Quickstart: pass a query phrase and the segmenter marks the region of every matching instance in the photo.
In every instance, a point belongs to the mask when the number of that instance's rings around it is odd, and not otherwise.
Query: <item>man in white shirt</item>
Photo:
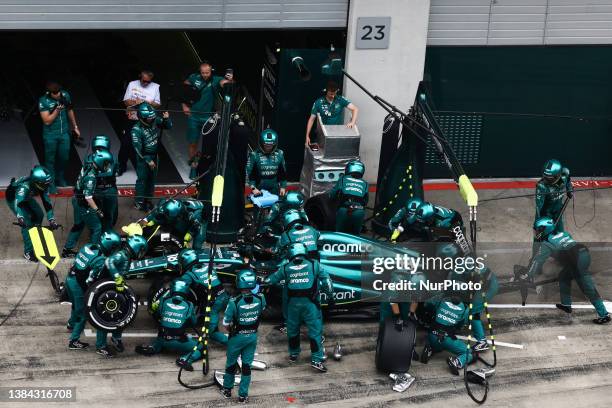
[[[135,154],[130,137],[131,129],[138,120],[136,113],[139,105],[143,102],[147,102],[157,110],[161,105],[160,85],[152,81],[154,77],[153,71],[144,68],[140,73],[138,80],[131,81],[128,85],[124,95],[123,101],[126,108],[126,124],[123,132],[120,136],[121,145],[118,156],[119,166],[119,174],[125,173],[128,159],[130,159],[135,167],[136,163]]]

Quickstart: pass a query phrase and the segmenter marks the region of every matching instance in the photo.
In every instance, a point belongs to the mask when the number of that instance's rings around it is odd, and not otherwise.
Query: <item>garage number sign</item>
[[[359,17],[357,21],[356,48],[361,49],[387,49],[389,45],[391,17]]]

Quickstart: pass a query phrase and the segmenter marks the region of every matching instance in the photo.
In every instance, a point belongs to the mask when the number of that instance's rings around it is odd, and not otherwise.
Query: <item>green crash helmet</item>
[[[439,245],[437,246],[436,251],[436,256],[442,258],[453,258],[453,259],[459,256],[460,254],[459,248],[454,244],[452,243],[444,243],[446,244]]]
[[[197,263],[199,259],[196,251],[192,249],[183,249],[179,254],[178,258],[178,262],[181,272],[185,272],[192,266]]]
[[[100,238],[100,247],[102,248],[102,252],[106,255],[110,254],[121,245],[121,238],[116,232],[112,231],[108,231],[103,233]]]
[[[356,178],[360,178],[364,176],[365,170],[365,165],[359,160],[352,160],[347,163],[347,164],[345,168],[345,174]]]
[[[147,250],[147,240],[141,235],[133,235],[127,238],[127,247],[129,251],[134,259],[141,259],[145,254]]]
[[[435,212],[435,208],[431,203],[427,202],[423,202],[417,207],[416,216],[416,220],[422,223],[428,223],[433,220]]]
[[[182,203],[185,208],[192,212],[195,211],[203,209],[203,204],[201,201],[191,198],[187,199],[182,200]]]
[[[283,214],[282,223],[283,227],[285,231],[287,230],[295,224],[300,223],[301,223],[302,220],[300,214],[297,210],[293,209],[290,209]]]
[[[189,289],[187,284],[183,281],[179,280],[175,280],[172,285],[171,288],[171,292],[170,296],[174,296],[178,295],[183,296],[189,293]]]
[[[183,204],[180,200],[176,199],[171,199],[164,202],[161,206],[160,212],[169,220],[175,220],[179,215],[183,209]]]
[[[99,134],[94,137],[92,141],[92,151],[102,150],[106,150],[110,151],[111,146],[110,139],[107,135],[101,134]]]
[[[555,227],[555,224],[552,218],[548,217],[542,217],[537,219],[534,223],[533,227],[536,235],[536,240],[543,240],[551,233],[552,233]]]
[[[114,160],[112,155],[109,151],[105,150],[99,150],[94,152],[91,156],[91,160],[95,167],[99,172],[106,172],[110,169],[112,165]]]
[[[278,134],[274,130],[270,129],[266,129],[260,133],[260,147],[264,153],[271,153],[276,149],[278,141]]]
[[[149,104],[144,102],[139,105],[138,109],[137,114],[138,119],[146,125],[149,126],[151,125],[157,116],[155,109]]]
[[[284,200],[285,202],[289,207],[297,209],[302,207],[304,204],[304,196],[299,192],[289,191],[285,196]]]
[[[31,171],[30,176],[30,182],[37,190],[42,191],[46,191],[52,182],[53,178],[50,172],[44,167],[40,165],[36,165]]]
[[[563,168],[561,164],[558,160],[554,159],[549,159],[545,164],[543,170],[543,174],[542,179],[548,184],[554,184],[558,181],[561,176]]]
[[[289,259],[291,260],[297,257],[305,257],[307,254],[307,250],[306,246],[302,243],[292,243],[288,246],[287,250],[287,254]]]
[[[414,197],[412,198],[411,198],[407,201],[405,206],[408,214],[409,216],[413,216],[416,214],[417,208],[424,202],[420,198]]]
[[[244,290],[242,289],[251,290],[257,287],[256,277],[254,271],[250,269],[242,269],[237,273],[236,280],[236,286],[238,290]]]

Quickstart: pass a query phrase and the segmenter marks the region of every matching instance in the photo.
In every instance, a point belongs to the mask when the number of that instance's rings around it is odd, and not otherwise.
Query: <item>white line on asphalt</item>
[[[496,340],[495,343],[496,346],[500,346],[518,349],[524,349],[524,345],[520,344],[516,344],[504,342],[501,342]],[[466,336],[457,335],[456,337],[462,340],[467,340]],[[487,343],[492,344],[491,340],[487,340]]]
[[[566,336],[560,335],[558,336],[558,340],[566,340]]]
[[[124,332],[123,334],[122,332],[122,337],[130,337],[143,338],[147,337],[148,338],[153,338],[157,337],[157,333],[153,333],[133,332]],[[91,329],[85,329],[84,331],[85,337],[95,337],[96,333]]]
[[[556,309],[556,304],[526,304],[524,307],[520,304],[489,304],[489,308],[494,309],[552,309]],[[572,307],[574,309],[594,309],[594,306],[589,304],[573,304]],[[607,310],[612,310],[612,302],[608,301],[604,301],[604,304]]]

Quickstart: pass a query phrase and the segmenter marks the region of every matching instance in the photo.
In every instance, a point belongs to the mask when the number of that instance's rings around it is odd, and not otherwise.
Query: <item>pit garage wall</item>
[[[319,0],[312,2],[301,0],[183,0],[179,1],[163,0],[0,0],[0,30],[46,30],[59,29],[64,30],[95,29],[249,29],[318,28],[345,28],[349,0]]]
[[[422,78],[427,80],[436,110],[499,112],[505,115],[470,115],[440,114],[440,120],[468,174],[474,177],[537,177],[545,160],[554,156],[563,161],[576,176],[603,176],[612,174],[612,160],[608,160],[612,145],[612,81],[612,0],[440,0],[422,1],[377,1],[355,0],[350,2],[347,48],[347,70],[372,91],[405,110],[412,104],[417,83]],[[361,155],[366,164],[368,181],[373,182],[377,171],[382,122],[386,113],[349,81],[345,81],[345,95],[361,108],[359,127],[362,134]],[[362,16],[393,16],[389,50],[362,50],[354,48],[357,18]],[[425,178],[448,178],[448,173],[430,150],[427,156]],[[545,115],[566,115],[572,118],[550,117]],[[526,117],[520,113],[541,114]]]
[[[455,148],[466,163],[465,168],[471,176],[513,177],[538,176],[545,159],[556,157],[569,167],[574,175],[595,176],[612,174],[612,160],[608,157],[612,149],[612,88],[612,0],[432,0],[430,9],[425,76],[438,110],[501,112],[507,115],[442,115],[448,125],[454,120],[456,136],[463,130],[462,144],[456,143]],[[448,177],[445,169],[440,165],[428,164],[425,177]],[[518,115],[528,113],[575,116],[587,119]],[[457,125],[461,120],[473,127]]]
[[[418,84],[423,75],[430,0],[385,0],[381,1],[363,0],[351,0],[349,14],[346,51],[346,70],[371,92],[382,97],[406,112],[414,102]],[[349,80],[344,80],[344,95],[361,109],[358,124],[361,135],[360,155],[366,166],[365,178],[371,183],[375,183],[377,177],[383,122],[386,112]],[[357,49],[354,42],[358,39],[357,24],[359,17],[391,17],[391,27],[388,49]]]

